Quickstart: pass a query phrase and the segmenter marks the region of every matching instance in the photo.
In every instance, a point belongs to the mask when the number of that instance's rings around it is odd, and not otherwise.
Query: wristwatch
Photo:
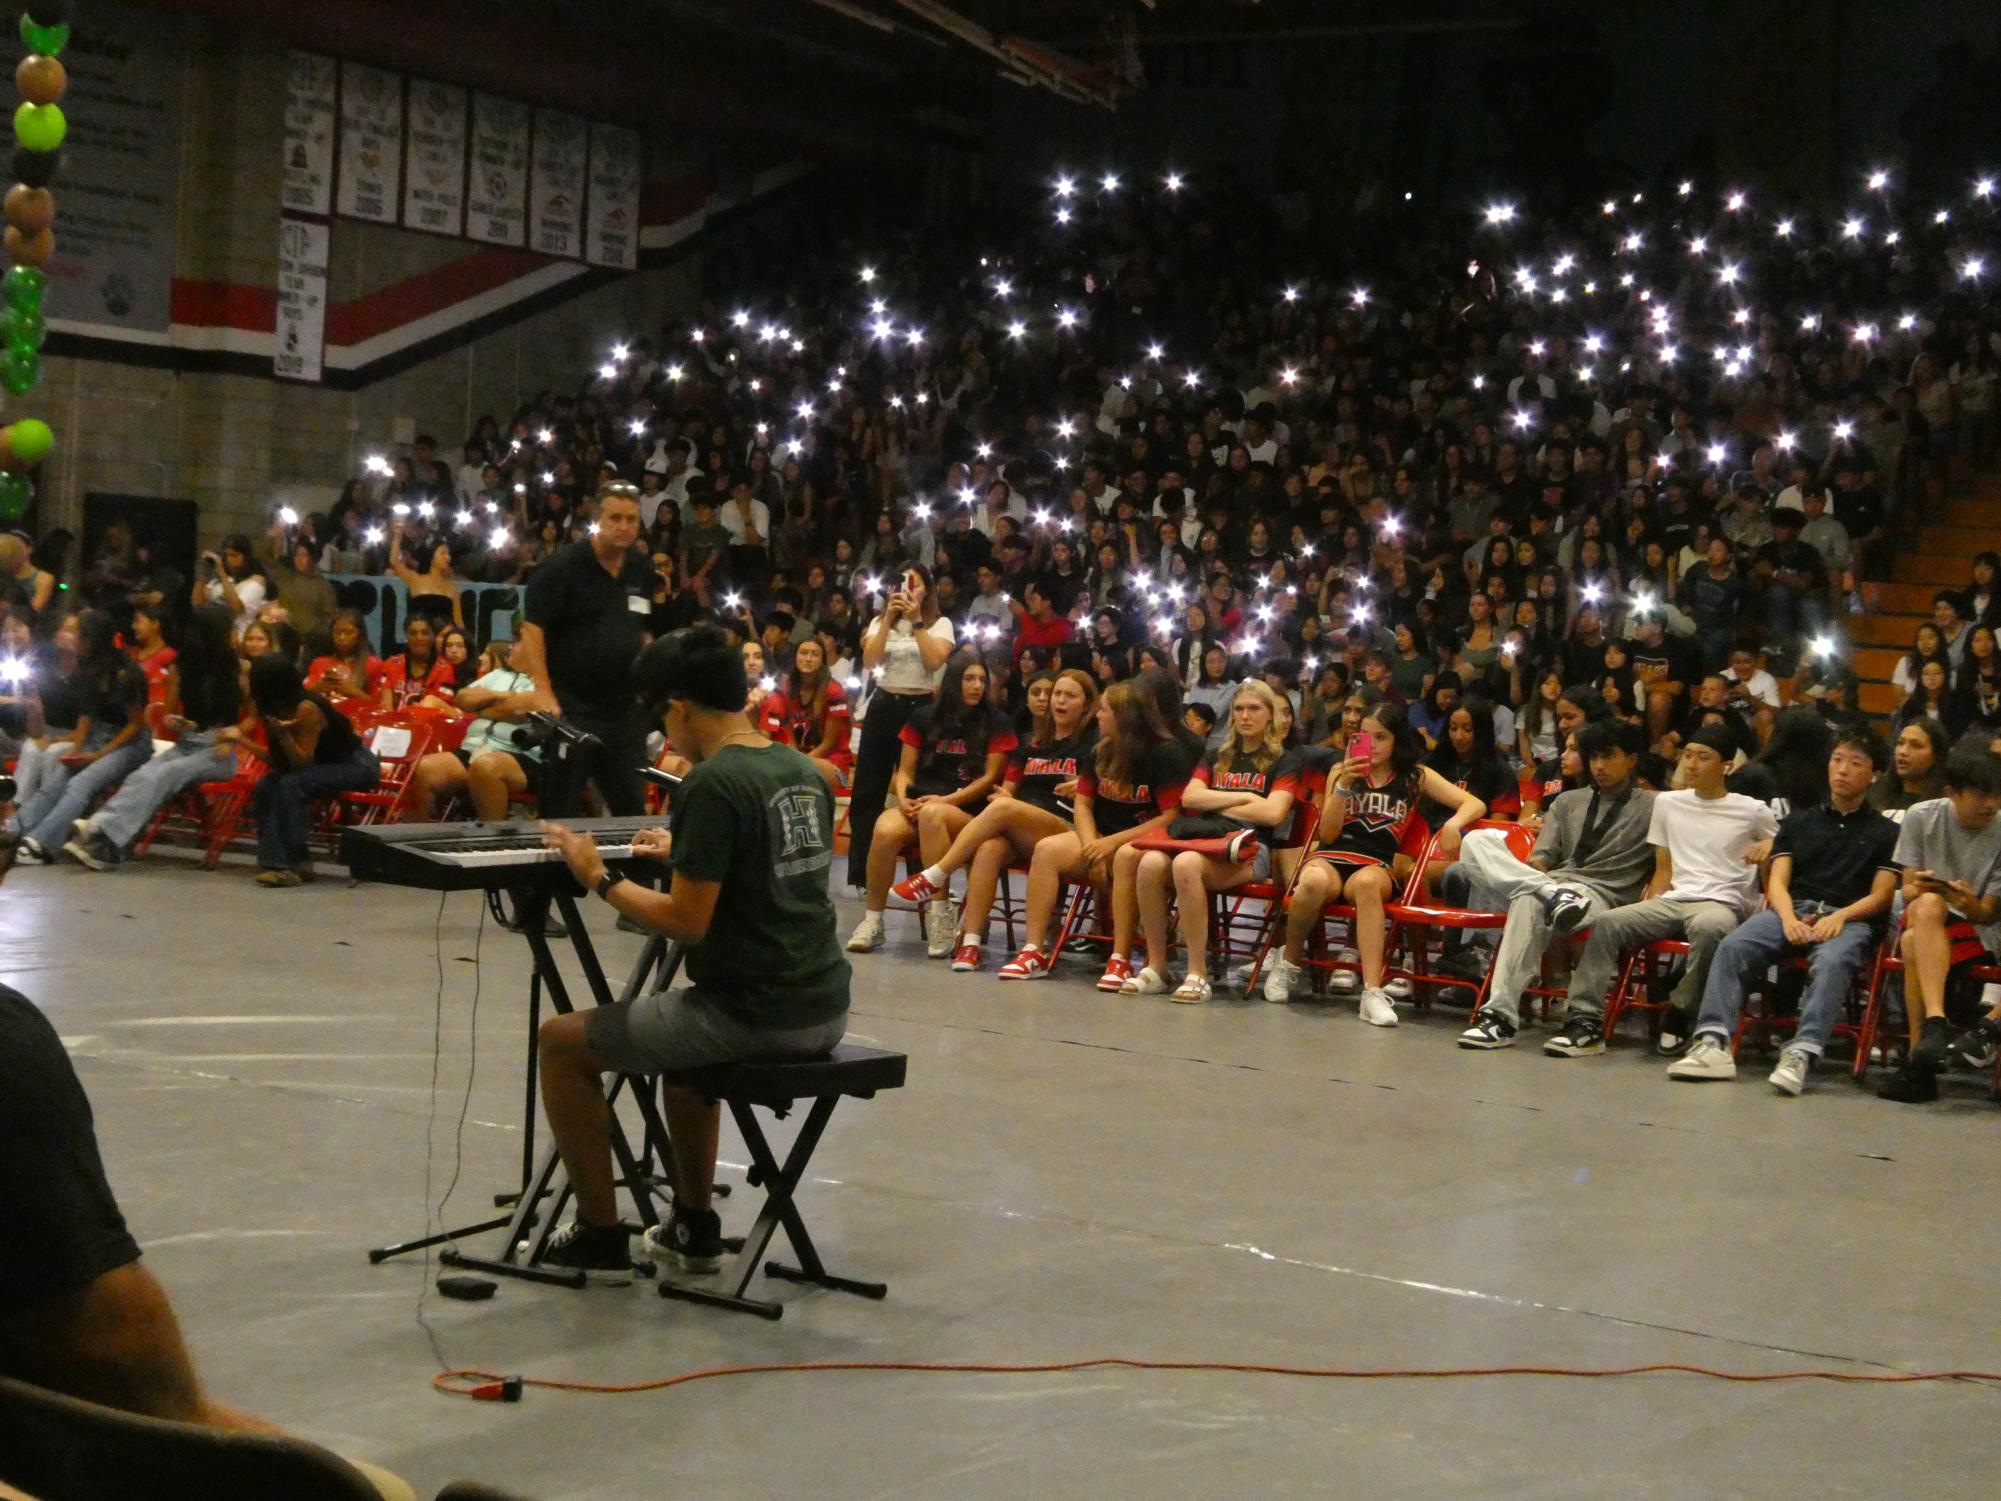
[[[598,897],[608,902],[611,890],[622,881],[623,877],[608,870],[603,872],[594,884],[593,889]]]

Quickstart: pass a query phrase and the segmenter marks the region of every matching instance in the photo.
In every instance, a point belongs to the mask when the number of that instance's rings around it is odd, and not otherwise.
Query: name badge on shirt
[[[629,612],[650,615],[652,607],[652,601],[643,595],[628,595],[627,600]]]

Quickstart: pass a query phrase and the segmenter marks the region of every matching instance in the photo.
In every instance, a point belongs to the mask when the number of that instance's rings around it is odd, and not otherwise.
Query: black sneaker
[[[120,863],[121,855],[104,836],[93,831],[74,838],[64,845],[63,852],[93,871],[109,870]]]
[[[553,1233],[546,1246],[538,1265],[558,1270],[582,1270],[587,1282],[608,1286],[628,1285],[632,1280],[633,1270],[627,1233],[622,1226],[596,1227],[573,1220]]]
[[[722,1242],[719,1216],[714,1211],[687,1209],[676,1205],[668,1221],[648,1229],[644,1236],[645,1249],[655,1262],[670,1265],[688,1273],[707,1274],[720,1271],[724,1249]]]
[[[1935,1075],[1945,1070],[1948,1064],[1948,1053],[1952,1038],[1952,1030],[1949,1022],[1943,1017],[1927,1017],[1922,1022],[1918,1041],[1911,1051],[1906,1066],[1907,1070]]]
[[[1590,922],[1591,904],[1588,899],[1567,888],[1557,887],[1544,892],[1540,898],[1552,929],[1559,934],[1568,935],[1586,926]]]
[[[1974,1070],[1982,1070],[1992,1067],[2001,1053],[2001,1020],[1991,1017],[1982,1019],[1948,1045],[1947,1051],[1952,1060],[1961,1067]]]
[[[1903,1103],[1924,1103],[1936,1101],[1939,1097],[1939,1089],[1935,1073],[1919,1070],[1908,1065],[1890,1076],[1877,1090],[1878,1097],[1885,1100]]]
[[[1605,1053],[1603,1016],[1573,1016],[1566,1018],[1555,1034],[1545,1041],[1542,1049],[1546,1055],[1562,1057],[1578,1057],[1598,1055]]]
[[[40,842],[31,836],[24,835],[19,838],[17,856],[20,863],[29,864],[55,864],[54,859]]]
[[[1654,1045],[1655,1052],[1662,1057],[1678,1057],[1686,1050],[1693,1036],[1696,1019],[1694,1015],[1679,1008],[1671,1008],[1663,1013],[1662,1024]]]
[[[1459,1035],[1458,1046],[1463,1049],[1478,1050],[1497,1050],[1514,1046],[1518,1027],[1490,1008],[1476,1018],[1471,1026]]]

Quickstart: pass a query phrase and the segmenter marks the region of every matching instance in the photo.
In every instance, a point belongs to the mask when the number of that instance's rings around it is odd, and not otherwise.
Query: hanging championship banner
[[[525,104],[485,94],[475,94],[472,109],[471,162],[465,230],[472,240],[515,247],[526,245],[531,112]]]
[[[586,258],[593,264],[628,270],[637,268],[641,173],[640,137],[636,131],[594,122],[591,126]]]
[[[341,130],[337,210],[342,216],[392,224],[397,220],[400,197],[403,119],[403,79],[397,74],[345,61],[341,66],[340,124]]]
[[[410,81],[407,117],[409,138],[402,220],[407,227],[431,233],[456,236],[463,232],[467,157],[467,95],[463,88],[421,80]]]
[[[535,117],[530,199],[530,248],[543,254],[580,259],[583,254],[584,199],[586,188],[588,134],[584,120],[576,116],[554,110],[536,109]]]
[[[285,212],[325,216],[330,212],[334,162],[337,69],[334,60],[295,50],[290,57],[284,125],[284,165],[280,205]]]
[[[277,280],[276,337],[273,370],[278,377],[315,383],[321,379],[327,294],[329,226],[285,217],[281,221]]]

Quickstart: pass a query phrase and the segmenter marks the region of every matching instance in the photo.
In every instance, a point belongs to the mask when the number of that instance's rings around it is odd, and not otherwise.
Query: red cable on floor
[[[1752,1373],[1673,1363],[1601,1368],[1518,1366],[1412,1369],[1313,1367],[1243,1362],[1098,1357],[1056,1362],[1002,1364],[881,1360],[757,1364],[696,1370],[654,1380],[617,1384],[515,1376],[470,1369],[440,1372],[432,1381],[437,1392],[483,1400],[517,1400],[523,1387],[597,1394],[626,1394],[662,1390],[723,1377],[788,1373],[881,1372],[1012,1375],[1068,1373],[1107,1368],[1154,1372],[1206,1372],[1347,1380],[1457,1379],[1514,1376],[1604,1378],[1676,1373],[1745,1384],[1813,1380],[1852,1384],[1902,1384],[1962,1380],[2001,1382],[2001,1372],[1958,1370],[1872,1373],[1822,1369]]]

